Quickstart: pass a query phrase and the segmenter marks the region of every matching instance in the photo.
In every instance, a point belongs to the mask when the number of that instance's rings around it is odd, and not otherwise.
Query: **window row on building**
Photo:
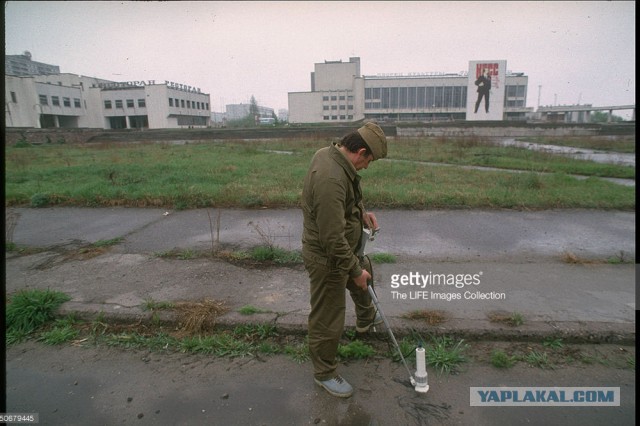
[[[395,87],[365,88],[365,110],[374,109],[409,109],[422,108],[426,109],[433,108],[444,109],[465,108],[467,104],[467,86],[433,86],[431,87]],[[505,107],[524,107],[526,86],[506,86]]]
[[[44,94],[39,94],[39,104],[45,106],[49,105],[49,96]],[[61,105],[59,96],[54,96],[50,96],[51,100],[51,106],[59,106]],[[71,107],[71,98],[67,97],[62,97],[62,105],[66,107]],[[81,100],[78,98],[73,98],[73,104],[74,108],[82,108],[81,104]],[[12,100],[14,102],[18,102],[16,97],[15,92],[11,92]]]
[[[118,99],[114,101],[116,109],[124,109],[124,104],[122,99]],[[104,100],[104,109],[113,109],[113,104],[112,100]],[[144,98],[137,99],[138,108],[146,108],[146,102]],[[135,108],[135,103],[133,99],[126,99],[126,108]]]
[[[353,101],[353,96],[349,95],[339,95],[341,96],[335,95],[330,95],[332,96],[325,95],[327,96],[323,96],[323,101],[343,101],[347,100],[349,101]]]
[[[175,107],[191,109],[204,110],[209,110],[209,104],[207,103],[195,101],[173,98],[169,97],[168,99],[169,107]]]
[[[323,110],[327,111],[330,110],[353,110],[355,106],[351,105],[323,105]]]
[[[333,120],[331,121],[340,120],[353,120],[353,115],[329,115],[331,116],[324,115],[323,118],[324,121],[326,121]]]
[[[365,88],[365,110],[370,109],[403,109],[426,108],[464,108],[466,104],[467,86],[439,86],[437,87],[389,87]]]
[[[194,127],[197,126],[201,127],[202,126],[207,126],[209,118],[204,116],[177,116],[177,124],[180,126],[190,126]]]

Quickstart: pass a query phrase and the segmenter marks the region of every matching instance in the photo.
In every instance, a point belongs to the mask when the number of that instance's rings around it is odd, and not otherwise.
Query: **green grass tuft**
[[[63,303],[71,299],[69,296],[63,293],[55,291],[33,289],[35,290],[23,290],[12,295],[6,309],[6,318],[7,344],[17,343],[25,339],[36,330],[48,322],[54,319],[56,310]]]
[[[491,355],[491,363],[494,367],[502,369],[511,368],[517,362],[517,358],[514,356],[509,356],[504,352],[500,350],[494,350]]]
[[[345,359],[363,359],[368,358],[377,354],[374,348],[358,340],[355,340],[346,345],[338,345],[338,354],[340,358]]]
[[[541,369],[549,368],[553,368],[546,352],[532,351],[522,357],[522,360],[527,363],[534,367],[543,368]]]
[[[391,254],[385,253],[373,253],[368,255],[371,260],[372,263],[381,264],[396,263],[397,260],[395,256]]]
[[[51,330],[42,332],[38,340],[43,342],[49,345],[55,345],[64,343],[74,339],[78,336],[79,330],[74,327],[73,324],[63,323],[56,324]]]
[[[171,302],[167,301],[155,301],[152,299],[148,299],[143,303],[142,307],[144,311],[164,310],[171,309],[175,307],[175,304]]]
[[[289,344],[285,345],[284,349],[284,353],[296,362],[301,364],[309,360],[310,356],[309,350],[308,341],[304,340],[306,341],[302,343],[293,344]]]
[[[252,315],[262,313],[268,313],[271,311],[264,310],[251,305],[246,305],[238,309],[238,312],[243,315]]]
[[[427,365],[431,366],[441,373],[454,373],[458,371],[460,365],[468,360],[464,353],[468,347],[461,339],[455,344],[452,339],[445,337],[438,337],[433,339],[432,343],[425,348],[426,352],[426,359]]]
[[[235,327],[232,333],[234,337],[247,339],[252,340],[262,340],[266,339],[270,337],[274,337],[278,335],[276,326],[272,324],[243,324]]]
[[[297,264],[302,263],[302,258],[300,253],[296,251],[289,251],[278,247],[268,246],[257,246],[252,249],[250,253],[250,258],[259,262],[271,261],[280,264]]]
[[[93,243],[92,246],[95,247],[108,247],[119,244],[120,243],[125,239],[121,237],[119,237],[107,240],[99,240]]]
[[[546,347],[553,349],[562,349],[564,346],[562,339],[558,338],[549,338],[543,342],[543,346]]]

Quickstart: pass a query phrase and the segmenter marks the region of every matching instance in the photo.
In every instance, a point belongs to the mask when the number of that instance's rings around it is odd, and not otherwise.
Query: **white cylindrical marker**
[[[416,384],[414,388],[416,392],[425,393],[429,390],[428,379],[428,375],[426,369],[425,349],[421,346],[416,349],[416,371],[414,376]]]

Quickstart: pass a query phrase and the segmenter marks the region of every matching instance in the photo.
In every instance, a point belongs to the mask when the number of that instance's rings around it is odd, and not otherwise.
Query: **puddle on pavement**
[[[635,154],[611,153],[600,151],[571,147],[541,144],[517,141],[514,139],[503,139],[496,142],[502,146],[512,146],[560,155],[568,156],[575,159],[586,160],[590,160],[595,162],[628,166],[635,167]]]

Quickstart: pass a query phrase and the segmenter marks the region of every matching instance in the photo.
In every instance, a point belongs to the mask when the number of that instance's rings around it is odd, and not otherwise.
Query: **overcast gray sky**
[[[558,2],[554,1],[472,2],[404,2],[400,1],[314,2],[103,2],[7,1],[5,5],[5,54],[16,54],[29,50],[34,61],[59,65],[61,71],[119,81],[143,80],[172,81],[197,87],[211,95],[211,106],[214,111],[223,112],[225,104],[247,102],[253,94],[260,105],[276,109],[288,108],[287,92],[310,91],[310,76],[315,63],[330,60],[348,61],[350,56],[360,56],[362,74],[466,71],[470,60],[506,60],[508,70],[529,75],[527,106],[537,107],[540,92],[540,105],[587,103],[597,106],[635,104],[635,1]]]

